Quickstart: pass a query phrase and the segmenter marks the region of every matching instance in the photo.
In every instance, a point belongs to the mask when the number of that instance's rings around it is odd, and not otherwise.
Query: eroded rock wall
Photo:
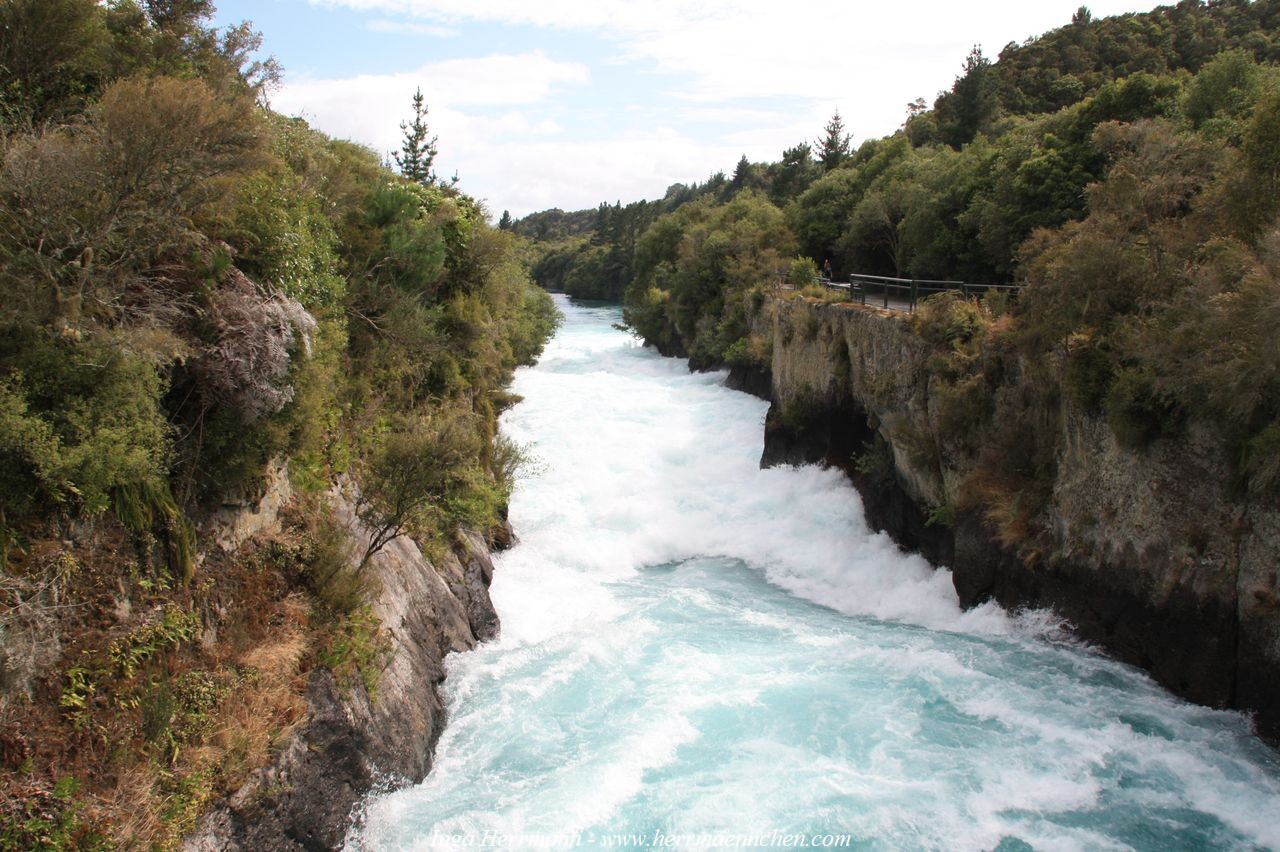
[[[847,305],[781,299],[773,304],[772,406],[767,419],[762,465],[823,461],[845,468],[862,492],[869,522],[904,545],[950,567],[961,603],[969,607],[992,597],[1007,607],[1052,607],[1069,620],[1081,637],[1146,670],[1172,691],[1203,704],[1251,711],[1263,736],[1280,738],[1280,515],[1276,502],[1251,501],[1232,490],[1226,448],[1209,424],[1192,425],[1184,436],[1158,440],[1144,452],[1122,448],[1103,419],[1064,407],[1055,415],[1059,430],[1056,482],[1034,546],[1004,546],[980,510],[951,511],[966,471],[963,462],[951,456],[931,397],[930,348],[901,316]],[[950,526],[928,521],[945,507]]]
[[[893,315],[871,309],[796,300],[780,300],[773,303],[772,404],[766,419],[762,466],[824,462],[846,470],[862,492],[869,523],[937,563],[951,563],[952,538],[947,527],[928,523],[931,510],[946,503],[946,474],[921,457],[918,437],[930,424],[927,371],[928,347]],[[866,462],[882,456],[886,464],[871,470]]]
[[[486,542],[475,534],[463,534],[437,566],[428,560],[406,535],[392,540],[364,567],[378,593],[371,606],[390,639],[390,651],[372,696],[360,682],[340,685],[326,668],[313,671],[308,688],[309,713],[272,765],[254,773],[242,788],[207,815],[183,847],[188,850],[280,850],[339,848],[349,828],[355,807],[372,789],[419,782],[431,768],[433,751],[445,724],[445,710],[438,687],[445,677],[444,660],[448,653],[473,648],[476,643],[496,636],[500,624],[487,592],[494,570]],[[369,536],[355,519],[352,504],[336,492],[331,497],[336,514],[354,531],[357,553],[363,553]]]

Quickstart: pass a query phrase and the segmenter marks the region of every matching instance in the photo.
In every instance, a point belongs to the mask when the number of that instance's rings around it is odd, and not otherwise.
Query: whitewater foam
[[[688,374],[684,362],[659,357],[612,327],[617,311],[562,305],[568,320],[536,368],[519,371],[514,388],[525,400],[503,416],[503,432],[529,447],[539,462],[512,497],[511,517],[523,541],[498,559],[492,594],[504,625],[500,639],[450,659],[445,691],[451,717],[426,782],[369,802],[366,828],[350,843],[380,849],[432,848],[432,836],[580,832],[586,847],[621,832],[852,832],[862,848],[1041,848],[1045,849],[1280,847],[1280,831],[1268,817],[1280,811],[1280,767],[1239,716],[1187,705],[1163,692],[1144,675],[1063,639],[1051,613],[1008,614],[992,606],[960,610],[949,576],[865,527],[858,495],[839,472],[814,468],[759,470],[764,403],[722,387],[723,374]]]

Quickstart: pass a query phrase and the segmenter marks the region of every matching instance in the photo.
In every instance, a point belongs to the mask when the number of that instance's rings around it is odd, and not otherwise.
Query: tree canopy
[[[1000,370],[1055,369],[1074,403],[1105,414],[1120,440],[1138,446],[1199,417],[1222,433],[1251,488],[1270,488],[1280,481],[1280,394],[1265,363],[1274,350],[1260,340],[1246,310],[1268,317],[1280,204],[1280,2],[1272,0],[1188,3],[1098,20],[1082,7],[1068,25],[1004,50],[993,62],[975,45],[954,81],[932,104],[914,100],[900,132],[853,147],[837,112],[817,142],[787,148],[775,164],[753,164],[743,156],[731,176],[672,189],[664,200],[628,206],[648,227],[620,242],[598,226],[586,249],[567,242],[546,249],[537,280],[566,290],[615,294],[625,287],[626,320],[646,339],[666,351],[688,353],[697,367],[765,356],[746,323],[747,306],[781,274],[832,264],[837,278],[850,272],[1021,285],[1021,298],[1009,309],[999,346],[1017,354],[1017,368],[991,358],[992,375],[969,375],[956,400],[979,386],[998,386]],[[1224,373],[1229,369],[1253,382],[1248,393]],[[1214,334],[1242,342],[1237,350],[1214,342]],[[1054,452],[1041,446],[1034,468]],[[1215,364],[1197,360],[1197,352],[1212,353]]]
[[[483,205],[431,173],[435,150],[419,91],[396,174],[371,150],[329,137],[267,108],[263,97],[279,74],[271,60],[252,60],[260,40],[247,24],[215,29],[210,0],[4,0],[0,5],[0,320],[0,633],[0,699],[31,738],[30,759],[1,778],[0,838],[17,848],[115,848],[109,844],[175,847],[209,801],[234,791],[304,707],[301,663],[373,687],[381,628],[368,606],[369,583],[351,563],[352,535],[322,495],[344,489],[373,535],[366,558],[393,535],[408,534],[438,558],[462,528],[499,535],[519,451],[495,434],[511,370],[534,359],[558,320],[550,296],[529,281],[517,236],[489,227]],[[195,522],[229,503],[245,503],[282,478],[295,494],[276,538],[226,557]],[[238,661],[285,641],[295,648],[274,668],[273,705]],[[47,656],[16,661],[15,652],[42,643]],[[139,779],[121,797],[118,777]],[[214,744],[227,729],[239,739]]]

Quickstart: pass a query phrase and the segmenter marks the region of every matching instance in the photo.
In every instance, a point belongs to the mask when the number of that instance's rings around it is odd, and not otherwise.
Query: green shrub
[[[175,764],[182,750],[201,745],[213,729],[216,708],[242,680],[236,672],[219,675],[203,670],[189,670],[172,679],[164,678],[152,682],[143,689],[138,700],[143,738],[154,747],[168,764]]]
[[[505,497],[509,499],[511,490],[520,474],[532,466],[532,458],[528,448],[502,434],[495,437],[492,453],[491,468],[495,481],[501,489]]]
[[[331,223],[321,212],[319,199],[313,194],[303,191],[301,178],[287,168],[255,174],[241,183],[232,226],[236,232],[240,250],[236,262],[245,272],[263,284],[277,288],[312,310],[338,308],[344,295],[345,283],[338,273],[337,238]]]
[[[940,526],[950,528],[955,525],[955,509],[949,504],[943,504],[936,507],[931,511],[926,520],[926,526]]]
[[[821,407],[816,394],[806,385],[789,400],[782,401],[779,406],[780,410],[780,420],[784,427],[793,433],[797,433],[811,426],[813,418],[819,413]]]
[[[387,663],[390,650],[390,641],[383,631],[381,623],[367,605],[358,608],[338,621],[325,647],[318,656],[318,661],[333,672],[339,683],[348,689],[358,680],[371,698],[376,697],[378,680]]]
[[[360,561],[361,567],[392,538],[409,531],[441,531],[452,514],[468,515],[468,489],[473,494],[484,475],[478,467],[481,451],[480,426],[474,414],[457,406],[442,408],[431,415],[402,416],[378,437],[356,470],[360,489],[356,512],[372,532],[370,542]]]
[[[990,419],[994,402],[992,392],[985,375],[976,373],[952,382],[941,380],[931,385],[931,397],[938,405],[938,426],[945,441],[974,450],[981,442],[981,432]]]
[[[1129,449],[1143,449],[1160,436],[1173,434],[1182,426],[1184,410],[1171,398],[1157,389],[1153,373],[1148,369],[1127,366],[1118,371],[1106,396],[1105,405],[1108,422],[1120,444]]]
[[[728,363],[735,366],[744,366],[751,365],[755,363],[750,352],[748,339],[744,337],[733,342],[724,352],[724,360]]]
[[[194,639],[198,633],[201,625],[199,613],[182,609],[171,602],[164,607],[159,618],[153,619],[126,635],[114,641],[108,646],[107,653],[111,671],[119,678],[132,678],[142,664],[161,652]]]
[[[42,852],[58,852],[62,850],[82,850],[86,852],[105,852],[115,847],[85,815],[83,803],[78,799],[79,783],[74,777],[66,776],[58,780],[52,789],[29,789],[22,798],[9,798],[0,805],[0,848],[18,850],[38,850]]]
[[[344,617],[355,612],[369,601],[373,591],[370,580],[355,569],[353,559],[353,543],[349,533],[329,511],[316,511],[307,529],[298,557],[301,563],[301,573],[304,583],[316,598],[322,610],[329,616]]]
[[[792,288],[799,290],[818,284],[819,270],[813,260],[807,257],[796,257],[791,261],[786,274],[786,279]]]
[[[865,444],[861,453],[857,454],[853,460],[855,468],[863,475],[869,478],[878,485],[885,488],[892,486],[896,481],[896,466],[892,450],[889,444],[878,433]]]
[[[957,291],[946,291],[922,298],[911,318],[911,324],[916,333],[934,345],[956,349],[971,341],[985,329],[989,321],[989,315],[979,302],[967,298]]]
[[[20,374],[14,374],[0,381],[0,509],[6,517],[14,519],[29,512],[42,494],[51,503],[58,504],[68,500],[74,486],[64,478],[60,465],[58,438],[49,422],[30,412]]]
[[[190,581],[194,575],[196,546],[194,525],[176,504],[166,480],[146,480],[115,487],[112,494],[112,509],[118,520],[137,537],[146,537],[157,533],[164,538],[169,570],[173,579],[183,583]]]
[[[113,489],[143,482],[158,482],[165,476],[169,451],[168,427],[158,405],[163,382],[156,367],[106,341],[55,339],[38,333],[24,339],[17,335],[8,342],[12,348],[0,346],[0,362],[7,362],[14,371],[0,381],[0,468],[6,475],[0,489],[4,512],[11,517],[39,508],[62,509],[91,518],[109,508]]]
[[[1085,336],[1077,335],[1068,341],[1068,351],[1065,364],[1064,386],[1069,399],[1086,412],[1096,412],[1100,410],[1112,381],[1114,368],[1111,358],[1103,348],[1094,344]]]

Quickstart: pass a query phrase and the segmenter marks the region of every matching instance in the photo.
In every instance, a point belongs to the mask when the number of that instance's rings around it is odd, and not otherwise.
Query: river
[[[534,458],[513,497],[510,517],[522,542],[498,558],[492,596],[503,623],[500,639],[450,658],[445,689],[450,719],[425,782],[370,800],[356,847],[381,849],[478,848],[503,842],[524,849],[562,838],[587,849],[611,845],[832,843],[867,849],[1139,849],[1280,848],[1280,760],[1250,733],[1245,717],[1183,703],[1137,671],[1069,640],[1048,612],[1009,614],[994,606],[961,611],[948,575],[866,529],[857,493],[840,473],[811,467],[759,470],[765,402],[722,387],[723,374],[690,374],[684,361],[660,357],[617,328],[618,309],[559,302],[567,320],[536,366],[518,371],[513,389],[525,399],[504,415],[501,428]]]

